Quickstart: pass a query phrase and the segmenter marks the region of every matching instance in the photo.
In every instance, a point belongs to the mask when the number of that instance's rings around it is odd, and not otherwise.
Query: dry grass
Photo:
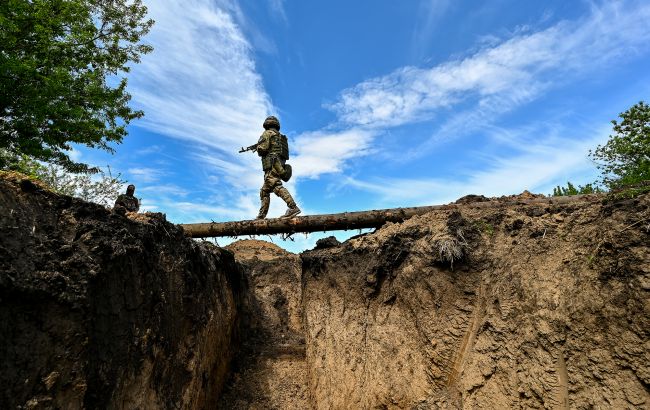
[[[439,261],[445,263],[449,263],[453,269],[453,263],[462,259],[466,256],[466,250],[468,245],[463,235],[462,230],[458,229],[455,237],[446,235],[442,238],[433,239],[433,246],[435,251],[437,251]]]

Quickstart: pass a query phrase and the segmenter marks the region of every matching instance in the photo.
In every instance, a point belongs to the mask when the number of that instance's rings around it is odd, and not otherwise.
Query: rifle
[[[258,144],[254,144],[250,146],[249,146],[246,148],[242,147],[239,153],[243,153],[249,151],[254,151],[254,153],[257,149]]]

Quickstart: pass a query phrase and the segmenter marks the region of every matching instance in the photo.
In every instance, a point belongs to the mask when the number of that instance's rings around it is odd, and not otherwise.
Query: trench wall
[[[185,238],[181,229],[167,222],[162,214],[148,214],[126,217],[114,214],[100,206],[52,193],[18,176],[4,176],[0,181],[0,371],[0,408],[14,408],[200,409],[207,408],[219,397],[237,341],[238,306],[245,293],[245,279],[230,252]]]

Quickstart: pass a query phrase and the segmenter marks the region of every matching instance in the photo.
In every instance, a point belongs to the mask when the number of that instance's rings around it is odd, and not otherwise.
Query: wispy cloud
[[[419,18],[415,25],[413,36],[412,46],[417,57],[419,58],[423,57],[424,50],[428,49],[429,45],[434,41],[433,34],[437,24],[448,10],[452,3],[450,0],[420,0],[418,16]]]
[[[458,106],[462,103],[471,103],[479,113],[484,109],[494,110],[504,99],[508,102],[501,111],[509,110],[539,95],[554,84],[566,81],[568,77],[579,76],[591,71],[591,67],[597,67],[649,47],[647,39],[650,34],[650,6],[645,2],[609,2],[599,7],[594,7],[587,18],[571,22],[565,21],[538,32],[520,34],[494,45],[487,46],[464,58],[443,63],[431,68],[405,67],[385,76],[370,79],[342,92],[339,101],[329,106],[343,122],[352,125],[397,126],[412,122],[430,120],[443,108]]]
[[[136,182],[149,183],[158,181],[162,177],[166,174],[163,170],[155,168],[145,167],[137,167],[135,168],[129,168],[128,173]]]
[[[305,133],[298,137],[295,144],[296,158],[292,160],[298,178],[315,178],[322,174],[327,173],[341,172],[346,161],[352,158],[365,155],[371,150],[370,143],[377,132],[353,128],[345,131],[333,132],[321,131]]]
[[[572,180],[581,183],[593,182],[596,170],[586,155],[589,149],[606,141],[608,129],[604,126],[599,129],[592,129],[594,138],[568,139],[561,136],[567,130],[554,129],[540,125],[536,127],[526,127],[508,130],[492,128],[489,137],[515,152],[508,156],[484,154],[476,151],[472,156],[481,166],[458,169],[452,176],[427,178],[387,178],[383,177],[366,180],[354,178],[347,178],[338,189],[348,186],[377,195],[380,206],[401,206],[446,203],[468,194],[481,194],[489,196],[499,196],[527,190],[548,193],[555,184],[563,184],[570,178],[588,178],[584,181]]]
[[[184,197],[188,196],[190,193],[188,190],[175,184],[167,183],[168,184],[152,185],[147,185],[139,189],[140,192],[145,192],[149,194],[153,194],[159,196]]]
[[[256,70],[251,48],[232,14],[236,7],[231,2],[203,0],[169,0],[162,2],[152,2],[148,4],[151,17],[157,22],[146,40],[154,46],[155,51],[143,59],[142,63],[134,67],[130,79],[130,89],[133,95],[134,103],[145,110],[145,118],[136,124],[164,135],[199,143],[224,152],[230,152],[259,132],[259,122],[273,107]]]
[[[286,13],[284,6],[284,0],[268,0],[269,2],[270,8],[273,14],[274,15],[279,17],[285,24],[289,22],[288,21]]]

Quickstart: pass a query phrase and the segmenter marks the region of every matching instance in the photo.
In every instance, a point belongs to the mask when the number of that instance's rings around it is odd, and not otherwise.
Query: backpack
[[[278,154],[280,158],[281,159],[285,161],[289,160],[290,156],[289,151],[288,140],[286,135],[279,133],[279,150]]]

